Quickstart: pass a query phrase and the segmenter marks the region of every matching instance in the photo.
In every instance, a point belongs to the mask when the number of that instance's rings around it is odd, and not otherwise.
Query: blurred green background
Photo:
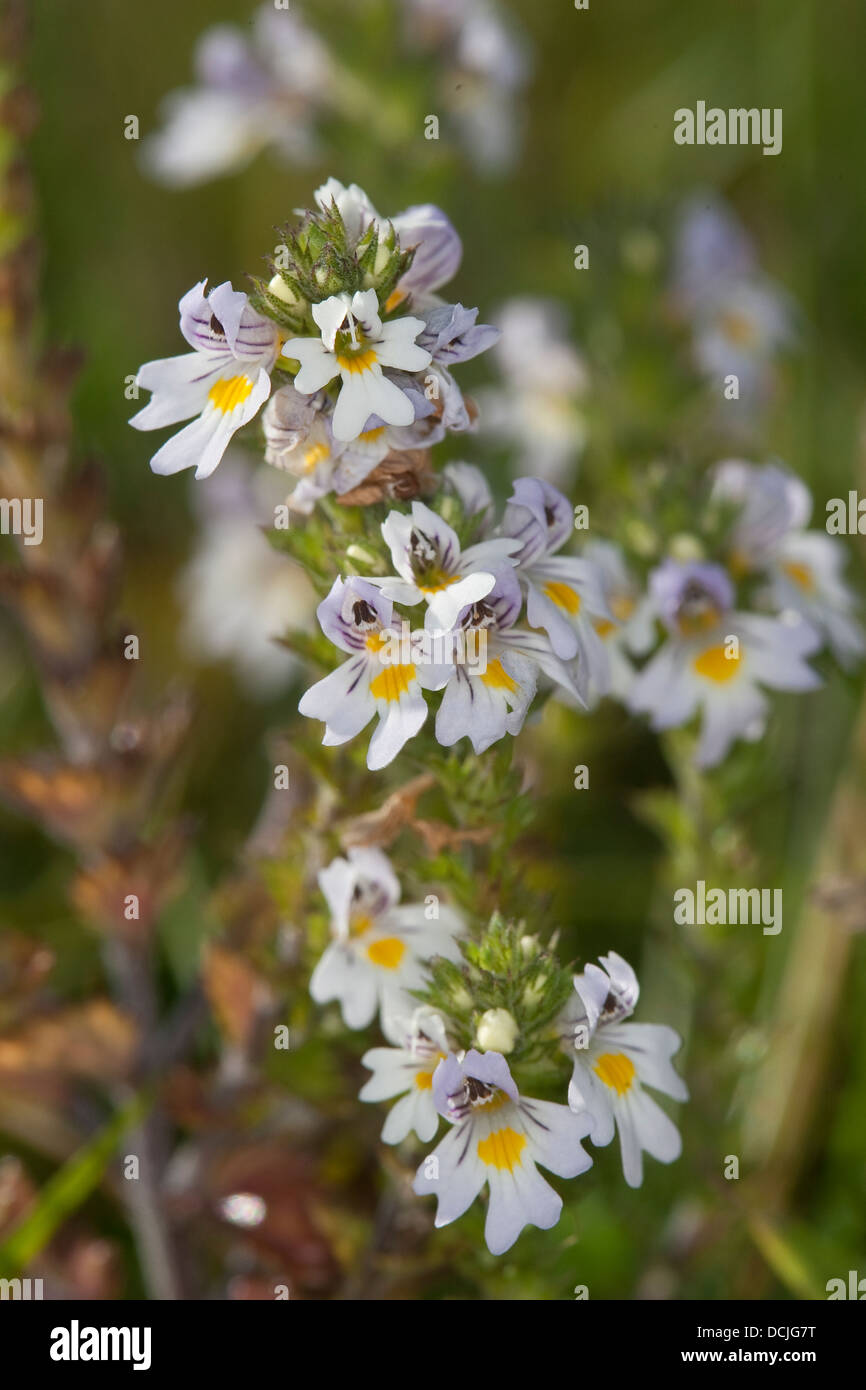
[[[510,295],[541,294],[563,302],[576,344],[602,366],[603,390],[589,401],[590,439],[576,489],[611,526],[628,502],[627,478],[665,451],[671,403],[649,289],[623,268],[623,238],[650,228],[663,248],[654,288],[662,284],[673,208],[694,189],[711,189],[730,201],[756,241],[763,268],[788,288],[802,308],[803,336],[773,410],[755,431],[751,458],[781,457],[814,488],[819,525],[825,501],[863,483],[866,280],[861,270],[866,198],[862,80],[866,9],[854,0],[727,0],[722,6],[674,0],[602,0],[577,13],[570,0],[508,0],[506,8],[534,55],[523,136],[512,169],[481,178],[451,141],[423,142],[414,93],[385,20],[388,5],[347,0],[297,6],[353,68],[399,103],[417,137],[384,150],[362,125],[325,127],[326,158],[311,168],[287,168],[265,152],[242,172],[180,192],[147,181],[123,122],[132,113],[150,131],[165,93],[188,83],[193,42],[213,22],[247,23],[255,7],[240,0],[155,0],[134,10],[110,0],[35,0],[31,76],[43,116],[31,146],[44,242],[44,339],[83,346],[88,358],[74,401],[79,452],[103,460],[127,558],[125,608],[142,638],[141,684],[155,692],[179,675],[196,685],[195,753],[185,808],[199,817],[194,859],[201,895],[237,853],[257,815],[269,770],[264,735],[290,725],[292,695],[252,700],[226,665],[197,666],[180,638],[176,577],[196,544],[189,475],[162,481],[149,472],[150,439],[129,429],[124,380],[144,361],[181,351],[175,304],[192,283],[258,272],[280,226],[328,175],[360,183],[385,213],[422,201],[440,202],[459,228],[466,251],[453,296],[481,308],[483,320]],[[826,919],[813,900],[823,863],[862,882],[839,837],[839,795],[854,846],[866,829],[854,729],[863,680],[832,673],[817,694],[783,700],[761,746],[738,751],[708,785],[677,790],[658,744],[612,705],[585,719],[549,707],[527,745],[540,814],[525,847],[543,929],[562,928],[564,953],[584,960],[615,948],[637,967],[644,987],[638,1019],[672,1023],[687,1034],[686,1068],[694,1100],[681,1110],[685,1156],[669,1169],[649,1161],[642,1190],[625,1188],[614,1149],[602,1151],[555,1233],[528,1233],[502,1261],[470,1253],[481,1212],[439,1236],[451,1273],[426,1284],[426,1296],[565,1298],[582,1282],[594,1297],[821,1297],[827,1280],[866,1265],[866,960],[853,927],[839,972],[820,993]],[[70,998],[85,993],[100,970],[94,945],[64,902],[65,854],[11,815],[0,811],[0,921],[43,936],[59,954]],[[728,874],[733,862],[748,883],[784,886],[785,930],[764,938],[756,928],[674,928],[671,886]],[[751,147],[685,148],[673,144],[673,110],[696,103],[783,108],[784,149],[777,159]],[[2,751],[21,751],[45,737],[40,701],[12,627],[3,627]],[[817,1100],[791,1148],[767,1118],[767,1096],[798,1093],[797,1067],[820,1058]],[[729,449],[711,418],[679,461],[697,474]],[[798,988],[816,1049],[795,1050]],[[572,790],[574,764],[592,766],[592,796]],[[463,369],[468,387],[492,379],[484,358]],[[591,270],[573,270],[573,245],[590,245]],[[860,586],[864,557],[854,540],[848,576]],[[741,1156],[741,1181],[724,1181],[724,1159]],[[505,449],[493,459],[503,496],[509,466]],[[481,457],[465,441],[440,456]],[[190,910],[180,930],[201,930]]]

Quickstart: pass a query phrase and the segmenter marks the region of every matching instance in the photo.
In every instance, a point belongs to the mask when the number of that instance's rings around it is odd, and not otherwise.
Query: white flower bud
[[[480,1019],[476,1034],[476,1041],[479,1048],[484,1051],[495,1051],[506,1055],[513,1050],[519,1031],[516,1021],[508,1010],[499,1008],[486,1011]]]
[[[672,558],[685,563],[704,560],[705,551],[701,542],[696,536],[684,533],[678,533],[672,537],[669,546],[669,552]]]
[[[301,302],[299,297],[286,282],[280,274],[276,274],[268,284],[268,289],[269,293],[289,306],[295,306]]]

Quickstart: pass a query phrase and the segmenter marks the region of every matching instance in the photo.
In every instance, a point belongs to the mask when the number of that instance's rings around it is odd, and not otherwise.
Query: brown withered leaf
[[[221,1031],[235,1045],[246,1050],[252,1045],[263,1020],[274,1007],[274,998],[269,986],[243,956],[217,943],[209,943],[203,952],[203,980],[206,993]]]
[[[189,840],[189,827],[175,826],[152,845],[137,845],[127,853],[102,856],[79,872],[71,887],[71,899],[82,917],[101,932],[140,942],[147,939],[157,918],[178,887],[178,873]],[[137,903],[128,902],[133,896]],[[138,916],[129,916],[135,910]]]
[[[422,794],[435,784],[435,777],[429,773],[419,775],[394,791],[377,810],[353,817],[343,822],[339,829],[340,841],[344,848],[374,846],[389,846],[405,826],[412,822],[418,800]]]
[[[410,823],[411,827],[423,838],[429,851],[435,855],[445,850],[455,850],[466,844],[483,844],[488,842],[493,834],[495,827],[491,825],[472,829],[461,829],[449,826],[445,822],[415,819]]]
[[[58,1076],[72,1076],[103,1080],[120,1080],[127,1076],[135,1054],[136,1034],[132,1022],[107,999],[93,999],[85,1004],[59,1009],[53,1013],[33,1017],[16,1030],[0,1035],[0,1078],[48,1073]]]
[[[431,493],[436,487],[436,475],[432,468],[430,451],[423,448],[390,452],[382,461],[357,487],[336,497],[336,502],[346,506],[366,506],[384,500],[409,500],[415,497]]]

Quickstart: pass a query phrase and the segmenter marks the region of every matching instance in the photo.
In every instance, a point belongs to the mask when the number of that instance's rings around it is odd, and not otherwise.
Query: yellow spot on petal
[[[378,442],[386,431],[386,426],[380,426],[361,433],[358,437],[356,443],[371,444]]]
[[[623,622],[627,621],[633,613],[635,608],[635,600],[628,595],[614,595],[610,601],[610,606],[611,610],[618,621]]]
[[[378,653],[386,643],[386,639],[381,632],[369,633],[365,640],[365,644],[368,650],[374,653]]]
[[[697,674],[718,684],[723,684],[729,681],[737,674],[741,657],[739,651],[729,650],[725,645],[716,645],[705,650],[694,660],[693,667]]]
[[[802,589],[807,592],[814,589],[814,577],[809,567],[801,563],[792,561],[784,564],[783,568],[788,576]]]
[[[617,628],[615,623],[605,619],[599,619],[594,622],[594,626],[596,631],[600,637],[605,638]]]
[[[370,690],[373,696],[378,699],[383,699],[389,702],[397,702],[409,689],[411,683],[415,680],[416,672],[414,664],[388,666],[370,682]]]
[[[576,615],[580,608],[580,597],[570,585],[560,581],[548,581],[544,587],[544,593],[555,604],[571,615]]]
[[[388,970],[396,970],[400,964],[406,949],[404,942],[395,936],[381,939],[371,944],[367,949],[367,954],[372,963]]]
[[[318,443],[305,450],[303,458],[303,468],[305,473],[309,474],[322,462],[330,457],[330,449],[325,443]]]
[[[364,934],[372,925],[372,920],[369,916],[363,915],[359,915],[351,918],[350,923],[350,934],[354,936],[359,936]]]
[[[758,337],[755,321],[744,314],[735,312],[727,312],[721,316],[720,322],[723,332],[732,343],[738,346],[747,347],[754,345]]]
[[[377,363],[377,356],[375,350],[370,348],[352,355],[342,354],[336,354],[336,360],[340,370],[353,374],[359,374],[371,369]]]
[[[385,308],[386,312],[391,312],[399,306],[407,297],[407,291],[397,286],[391,293],[386,302]]]
[[[430,1090],[432,1087],[432,1072],[428,1071],[417,1071],[415,1078],[415,1084],[418,1089],[423,1090]]]
[[[425,583],[418,582],[417,586],[422,593],[437,593],[442,591],[455,583],[459,579],[459,575],[451,575],[441,572],[437,572],[428,576]]]
[[[486,670],[480,677],[484,684],[494,689],[503,689],[511,693],[515,692],[518,688],[517,682],[505,671],[499,659],[495,658],[488,662]]]
[[[631,1087],[636,1073],[635,1065],[627,1055],[620,1053],[614,1054],[604,1054],[597,1059],[594,1070],[604,1084],[621,1096],[627,1093]]]
[[[505,1127],[490,1134],[487,1139],[479,1142],[477,1152],[482,1162],[501,1171],[506,1169],[510,1172],[521,1163],[521,1154],[527,1143],[525,1136],[509,1127]]]
[[[229,413],[246,400],[252,391],[254,382],[246,375],[238,375],[230,378],[219,380],[211,388],[208,393],[208,398],[217,410],[224,414]]]

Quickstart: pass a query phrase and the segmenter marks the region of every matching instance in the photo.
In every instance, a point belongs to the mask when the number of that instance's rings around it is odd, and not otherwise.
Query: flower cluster
[[[432,896],[426,904],[401,906],[398,881],[382,851],[354,849],[319,873],[319,884],[330,908],[332,941],[313,971],[310,988],[315,1001],[339,1000],[345,1025],[358,1029],[370,1023],[377,1012],[388,1045],[370,1048],[361,1059],[371,1075],[359,1094],[363,1102],[393,1101],[380,1136],[387,1145],[401,1144],[413,1132],[424,1145],[433,1142],[444,1118],[449,1130],[418,1167],[413,1190],[437,1198],[436,1226],[446,1226],[464,1213],[486,1186],[489,1194],[485,1227],[486,1244],[495,1255],[508,1251],[527,1224],[547,1230],[558,1222],[563,1200],[538,1171],[539,1166],[565,1179],[581,1175],[592,1165],[582,1141],[605,1147],[619,1132],[624,1176],[631,1187],[641,1185],[643,1151],[668,1164],[680,1155],[680,1136],[675,1126],[644,1086],[683,1102],[689,1093],[670,1062],[681,1041],[667,1026],[626,1022],[636,1006],[639,986],[631,967],[614,952],[572,979],[535,940],[494,921],[478,945],[460,941],[465,929],[459,916]],[[559,1058],[568,1057],[574,1069],[565,1102],[522,1095],[513,1073],[540,1046],[554,1076]],[[511,979],[510,1005],[479,1010],[473,997],[473,962],[485,961],[485,952],[498,955],[499,977]],[[429,971],[440,989],[423,989]]]
[[[442,692],[435,720],[435,738],[446,748],[467,737],[478,754],[506,735],[519,733],[541,678],[582,705],[591,682],[606,689],[608,663],[595,624],[611,620],[595,564],[580,557],[557,554],[573,532],[573,510],[564,495],[536,479],[518,479],[497,534],[487,534],[485,523],[493,508],[482,474],[466,464],[448,474],[467,516],[474,516],[483,538],[463,550],[456,530],[425,504],[415,500],[409,515],[392,510],[380,527],[395,573],[384,577],[338,579],[317,612],[323,632],[351,658],[310,689],[301,700],[300,712],[325,722],[325,744],[345,743],[379,716],[368,754],[368,767],[383,768],[423,725],[429,709],[423,692]],[[423,624],[408,650],[394,652],[395,625],[403,622],[394,605],[413,607],[425,604]],[[484,661],[466,659],[481,647]],[[432,659],[422,638],[431,638]]]
[[[235,25],[218,24],[205,31],[197,42],[193,60],[194,84],[171,94],[165,101],[162,126],[143,142],[143,165],[150,177],[172,187],[190,187],[245,167],[260,151],[271,150],[283,163],[309,165],[323,154],[325,122],[364,120],[386,139],[407,133],[398,94],[386,104],[381,93],[350,68],[352,24],[363,30],[365,17],[353,6],[346,15],[344,43],[332,42],[299,14],[293,5],[264,4],[254,15],[249,36]],[[525,43],[517,41],[493,0],[394,0],[393,31],[404,38],[405,62],[420,54],[429,61],[435,85],[432,91],[473,163],[481,169],[499,169],[511,162],[518,147],[518,98],[530,75]]]
[[[180,328],[193,352],[147,364],[138,371],[137,384],[153,392],[151,401],[130,421],[137,429],[153,429],[197,417],[153,455],[152,468],[164,474],[195,466],[197,479],[213,473],[233,435],[256,415],[270,395],[264,419],[267,462],[300,478],[289,502],[302,513],[330,491],[346,496],[387,458],[410,459],[451,432],[467,431],[473,423],[470,408],[452,374],[452,367],[487,349],[497,339],[495,329],[477,323],[478,310],[441,302],[436,292],[455,275],[462,255],[461,242],[448,218],[432,205],[416,206],[385,222],[362,190],[331,179],[316,192],[316,205],[278,248],[271,280],[250,297],[225,283],[207,292],[204,280],[180,300]],[[284,382],[271,396],[275,374]]]

